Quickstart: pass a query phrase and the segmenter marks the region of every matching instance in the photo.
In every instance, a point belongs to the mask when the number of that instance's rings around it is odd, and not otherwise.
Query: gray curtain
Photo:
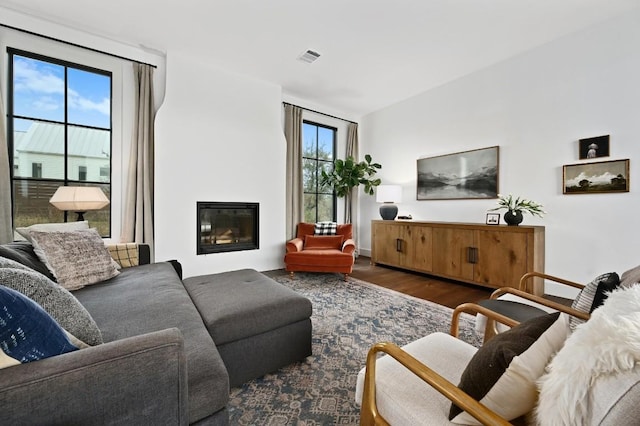
[[[287,240],[295,237],[297,224],[303,220],[303,193],[302,154],[302,109],[295,106],[286,104],[284,108],[285,113],[284,124],[284,131],[287,145],[286,154],[286,234]]]
[[[357,237],[358,221],[358,192],[356,187],[345,199],[345,223],[351,223],[353,230],[353,237],[356,244],[356,255],[358,252],[358,241]],[[349,123],[347,131],[346,153],[346,157],[352,156],[357,161],[359,156],[358,143],[358,123]]]
[[[148,65],[133,63],[136,88],[135,101],[134,124],[128,173],[127,188],[124,204],[125,208],[121,238],[122,242],[133,242],[150,244],[153,256],[153,248],[154,232],[153,228],[154,160],[154,121],[155,115],[153,93],[153,67]]]
[[[0,244],[7,243],[13,241],[13,232],[11,212],[11,204],[12,204],[10,180],[10,166],[5,121],[6,117],[4,109],[2,94],[0,90],[0,201]]]

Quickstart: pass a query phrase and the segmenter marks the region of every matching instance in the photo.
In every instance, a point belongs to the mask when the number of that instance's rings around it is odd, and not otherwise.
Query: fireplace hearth
[[[197,202],[197,255],[204,254],[259,249],[259,204],[244,202]]]

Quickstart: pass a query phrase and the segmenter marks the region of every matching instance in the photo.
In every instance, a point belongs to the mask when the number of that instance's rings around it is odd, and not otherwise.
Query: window
[[[76,219],[73,212],[61,212],[49,204],[49,199],[60,185],[89,186],[100,186],[109,199],[111,195],[110,179],[112,138],[112,73],[61,60],[14,49],[7,48],[9,69],[8,110],[9,148],[12,160],[13,218],[16,227],[46,222],[61,222]],[[110,236],[111,230],[110,205],[101,210],[87,213],[86,217],[102,236]]]
[[[35,178],[41,178],[42,176],[42,163],[32,163],[32,177]]]
[[[337,129],[319,124],[305,121],[303,125],[303,180],[304,202],[304,221],[312,223],[323,221],[336,221],[336,197],[331,188],[321,187],[320,182],[322,170],[331,171],[335,154],[336,138]]]

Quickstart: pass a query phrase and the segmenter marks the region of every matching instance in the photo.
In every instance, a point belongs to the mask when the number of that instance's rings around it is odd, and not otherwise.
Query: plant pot
[[[514,210],[508,210],[504,215],[504,221],[510,226],[518,226],[523,220],[523,216],[521,211],[517,210],[513,211]]]

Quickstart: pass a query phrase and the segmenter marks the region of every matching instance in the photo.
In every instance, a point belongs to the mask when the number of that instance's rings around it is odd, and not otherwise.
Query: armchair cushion
[[[449,400],[406,368],[389,356],[382,356],[376,363],[376,393],[377,407],[381,415],[392,425],[427,425],[432,426],[451,425],[446,415],[451,404]],[[405,345],[401,348],[453,384],[457,383],[465,366],[476,352],[475,347],[446,333],[436,332]],[[360,405],[363,397],[366,367],[358,373],[355,394],[356,403]]]
[[[336,249],[340,250],[342,246],[344,240],[344,236],[340,235],[324,235],[320,236],[314,235],[305,235],[304,249]]]
[[[535,406],[537,395],[536,381],[543,375],[545,367],[551,358],[561,347],[567,335],[567,323],[566,316],[556,312],[531,319],[522,323],[508,331],[499,334],[487,342],[472,358],[463,373],[458,387],[477,400],[506,419],[511,420],[530,412]],[[478,421],[452,403],[449,418],[453,423],[469,425],[479,425]]]

